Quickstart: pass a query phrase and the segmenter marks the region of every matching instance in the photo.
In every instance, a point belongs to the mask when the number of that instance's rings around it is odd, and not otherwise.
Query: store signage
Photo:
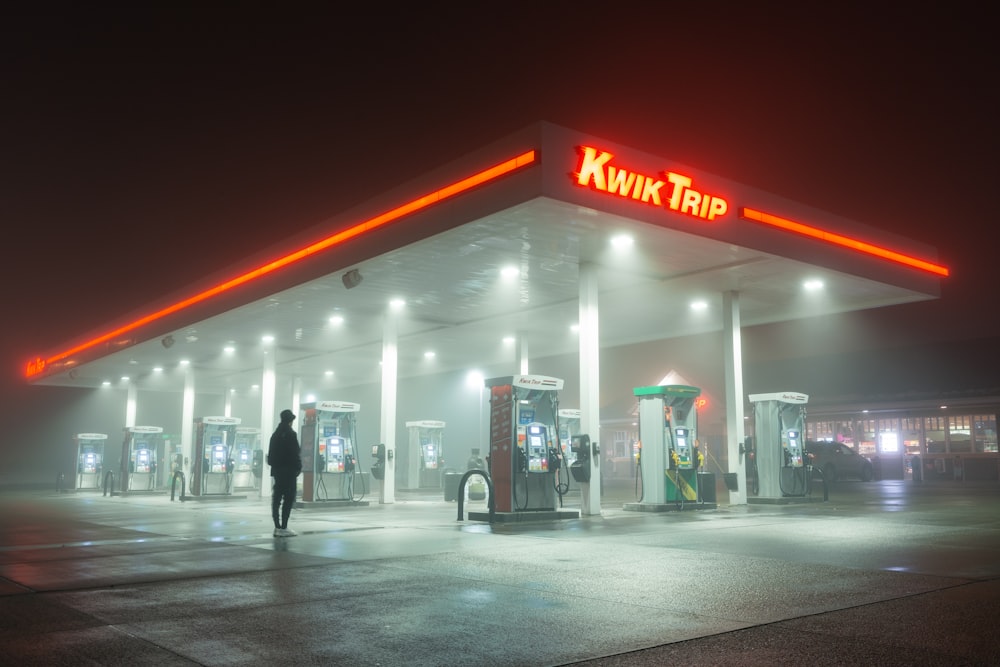
[[[615,156],[611,153],[587,146],[579,146],[578,150],[580,157],[577,171],[572,175],[577,185],[624,198],[628,198],[644,203],[710,221],[728,212],[728,202],[721,197],[701,192],[693,188],[693,178],[672,172],[662,172],[655,177],[628,170],[611,163]]]
[[[46,361],[39,357],[37,357],[28,363],[26,371],[26,377],[31,377],[40,373],[46,368]]]

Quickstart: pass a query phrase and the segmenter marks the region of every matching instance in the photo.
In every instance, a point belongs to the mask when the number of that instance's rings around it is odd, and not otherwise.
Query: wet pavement
[[[105,498],[99,492],[11,491],[0,493],[0,663],[24,665],[223,665],[228,664],[407,665],[979,665],[1000,664],[1000,643],[994,627],[1000,616],[1000,483],[840,482],[832,489],[828,503],[729,506],[723,490],[717,509],[664,513],[624,512],[621,505],[633,501],[631,481],[608,484],[602,515],[557,521],[498,524],[456,520],[457,507],[439,492],[399,493],[395,504],[334,508],[320,504],[295,510],[290,525],[300,536],[273,539],[267,502],[257,498],[172,503],[167,494]],[[483,501],[470,501],[465,510],[483,511]],[[570,493],[565,506],[579,508],[578,495]]]

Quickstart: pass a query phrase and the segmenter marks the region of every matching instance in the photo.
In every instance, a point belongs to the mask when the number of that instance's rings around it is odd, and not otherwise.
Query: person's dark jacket
[[[297,436],[290,424],[281,423],[272,434],[269,445],[267,460],[271,468],[271,475],[275,477],[289,475],[297,476],[302,470],[301,452]]]

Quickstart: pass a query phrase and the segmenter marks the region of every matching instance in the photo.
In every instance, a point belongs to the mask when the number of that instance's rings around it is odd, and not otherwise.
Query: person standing
[[[294,531],[288,528],[288,522],[295,499],[297,487],[297,478],[302,469],[301,452],[297,436],[291,425],[295,418],[293,411],[286,409],[280,413],[280,423],[270,438],[267,461],[270,466],[273,479],[272,500],[272,516],[275,528],[273,533],[275,537],[290,537],[298,534]]]

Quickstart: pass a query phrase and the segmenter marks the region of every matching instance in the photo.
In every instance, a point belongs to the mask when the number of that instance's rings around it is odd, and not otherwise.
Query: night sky
[[[986,6],[944,3],[934,12],[773,3],[535,2],[491,4],[489,12],[472,3],[424,3],[419,10],[384,7],[318,14],[250,10],[238,2],[128,9],[7,10],[3,25],[0,209],[8,252],[4,272],[3,382],[5,421],[44,392],[21,380],[26,360],[243,256],[462,154],[538,120],[547,120],[646,151],[934,245],[952,271],[941,300],[865,314],[894,342],[1000,337],[995,288],[998,94],[996,44]]]

